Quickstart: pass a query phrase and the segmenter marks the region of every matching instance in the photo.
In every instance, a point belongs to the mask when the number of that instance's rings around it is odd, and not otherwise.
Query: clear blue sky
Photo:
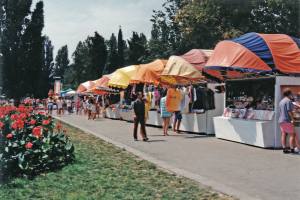
[[[130,37],[132,31],[143,32],[148,37],[150,36],[151,26],[151,22],[149,21],[151,17],[153,9],[160,9],[164,1],[165,0],[44,0],[45,10],[45,23],[44,34],[48,35],[53,42],[55,49],[55,55],[60,46],[67,44],[69,48],[70,54],[74,51],[77,44],[80,40],[84,40],[88,35],[92,35],[96,30],[107,39],[109,38],[112,32],[117,34],[119,26],[122,26],[123,32],[126,39]],[[36,3],[38,0],[34,0]]]

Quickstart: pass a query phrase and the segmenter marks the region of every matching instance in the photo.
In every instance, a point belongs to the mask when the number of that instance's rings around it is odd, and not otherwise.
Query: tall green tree
[[[184,43],[181,32],[180,27],[180,23],[176,19],[179,10],[189,1],[175,0],[166,0],[163,4],[161,10],[154,10],[151,20],[152,24],[151,37],[149,41],[148,48],[148,55],[144,61],[148,62],[154,59],[159,58],[168,58],[170,55],[179,54],[185,51]]]
[[[41,97],[46,96],[47,92],[44,84],[45,80],[43,79],[44,61],[44,38],[42,34],[42,31],[44,27],[44,12],[43,8],[44,6],[42,1],[39,1],[36,6],[32,14],[31,20],[26,31],[29,36],[30,42],[29,41],[30,46],[27,50],[29,58],[29,63],[26,67],[25,73],[27,78],[26,79],[26,85],[31,86],[31,87],[27,89],[27,92],[37,97]],[[35,78],[38,82],[32,82]]]
[[[43,91],[44,93],[49,91],[49,89],[53,87],[53,80],[51,75],[52,75],[54,68],[54,59],[53,54],[54,46],[53,46],[51,41],[48,36],[45,36],[44,39],[44,63],[42,79],[43,80],[42,82],[43,88],[46,88]]]
[[[94,80],[99,78],[103,75],[105,66],[106,66],[108,53],[106,44],[105,40],[99,33],[95,32],[93,36],[89,36],[86,40],[78,42],[76,49],[72,55],[73,62],[65,72],[64,75],[64,83],[66,87],[70,87],[75,88],[81,83],[88,80]]]
[[[119,28],[118,37],[118,66],[119,66],[123,67],[125,63],[125,54],[124,56],[126,49],[126,42],[127,41],[123,40],[123,35],[121,27]]]
[[[120,67],[119,65],[118,67],[119,62],[118,61],[119,57],[118,55],[117,40],[114,34],[112,34],[109,41],[108,42],[108,59],[107,66],[105,72],[106,73],[111,73]]]
[[[91,63],[90,64],[89,70],[89,74],[88,78],[92,80],[97,79],[102,76],[104,68],[106,64],[107,60],[107,47],[105,43],[105,39],[97,32],[96,31],[93,37],[88,37],[85,43],[87,43],[87,46],[89,50],[89,55]]]
[[[22,37],[28,26],[30,19],[30,10],[32,2],[31,0],[2,0],[1,3],[2,23],[1,21],[2,41],[3,67],[4,86],[4,90],[6,94],[10,97],[21,97],[27,91],[24,88],[25,83],[23,73],[26,69],[25,70],[26,65],[23,65],[21,58],[24,52],[21,48],[22,41]]]
[[[67,44],[59,49],[55,59],[54,74],[54,76],[57,76],[63,78],[65,72],[68,67],[70,62],[68,56],[68,49]]]
[[[147,53],[147,39],[145,35],[143,33],[139,34],[137,32],[133,32],[131,37],[128,41],[129,49],[128,53],[129,55],[128,64],[132,65],[135,64],[139,64],[143,62],[144,58]]]
[[[88,66],[91,66],[91,59],[89,55],[89,49],[85,42],[80,41],[77,46],[72,56],[73,60],[73,64],[70,67],[70,68],[66,70],[65,81],[68,85],[76,87],[81,83],[90,79],[88,78],[90,71]]]

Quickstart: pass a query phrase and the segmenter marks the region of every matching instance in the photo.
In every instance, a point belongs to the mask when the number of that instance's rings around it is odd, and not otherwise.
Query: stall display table
[[[120,114],[119,109],[106,108],[105,112],[106,110],[106,117],[112,119],[120,119]]]
[[[129,121],[133,121],[133,110],[131,109],[120,109],[120,117],[122,120]]]
[[[266,148],[274,147],[275,140],[274,127],[274,120],[269,121],[253,120],[249,120],[234,118],[224,117],[214,117],[214,121],[216,137],[222,139],[233,141],[256,146]]]
[[[149,115],[147,122],[146,120],[146,125],[150,125],[155,126],[162,127],[163,122],[161,117],[159,113],[155,110],[152,111],[151,109],[148,113],[148,117]]]
[[[197,133],[206,133],[207,127],[207,115],[206,113],[200,114],[192,113],[188,113],[190,114],[182,114],[183,117],[182,120],[180,128],[181,132],[182,131]]]

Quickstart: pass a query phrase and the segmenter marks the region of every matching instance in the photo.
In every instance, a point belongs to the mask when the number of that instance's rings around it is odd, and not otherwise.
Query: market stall
[[[217,93],[216,87],[223,84],[207,83],[207,80],[198,69],[203,68],[207,58],[203,52],[195,49],[180,57],[178,56],[171,56],[164,70],[161,75],[161,83],[167,85],[180,86],[182,95],[184,101],[188,101],[187,105],[189,108],[182,110],[182,120],[180,130],[189,132],[210,134],[214,134],[213,123],[213,117],[218,116],[223,112],[224,94],[222,91]],[[188,58],[189,62],[187,62],[184,58]]]
[[[225,108],[222,116],[214,117],[214,124],[216,137],[219,138],[252,145],[267,148],[274,148],[281,147],[280,137],[281,133],[278,125],[279,111],[278,105],[282,97],[282,91],[284,87],[298,88],[300,85],[300,78],[294,75],[300,74],[300,52],[299,48],[292,38],[286,35],[280,34],[263,34],[249,33],[233,40],[220,42],[216,47],[214,53],[206,65],[206,69],[219,72],[226,81],[226,89]],[[240,74],[237,76],[231,76],[230,71],[235,71]]]
[[[140,67],[139,65],[132,65],[130,66],[124,67],[117,70],[113,73],[112,74],[108,83],[108,86],[121,89],[124,90],[128,88],[131,78],[136,74]],[[131,108],[123,104],[124,96],[123,98],[124,91],[121,91],[120,95],[120,102],[118,102],[118,104],[113,105],[113,109],[109,108],[106,109],[107,115],[108,116],[120,118],[127,121],[131,121],[133,116],[133,114]]]
[[[130,81],[131,85],[134,85],[141,84],[145,86],[145,89],[148,85],[152,86],[150,87],[159,85],[159,78],[161,74],[164,69],[167,62],[167,60],[158,59],[150,63],[145,64],[141,64],[136,73],[132,76]],[[162,126],[162,121],[156,109],[150,109],[148,112],[148,118],[146,122],[147,125],[160,126]],[[144,88],[142,91],[146,92]]]

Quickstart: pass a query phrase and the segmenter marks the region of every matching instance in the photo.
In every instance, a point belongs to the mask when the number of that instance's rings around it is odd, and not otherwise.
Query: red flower
[[[19,129],[23,129],[24,127],[24,121],[20,120],[18,120],[17,123]]]
[[[17,122],[14,122],[11,126],[11,128],[15,130],[18,129],[18,125]]]
[[[50,120],[43,120],[42,122],[43,126],[44,124],[45,126],[50,124]]]
[[[4,125],[4,123],[0,121],[0,129],[3,129]]]
[[[27,149],[31,149],[33,145],[31,142],[27,142],[29,143],[26,143],[25,148]]]
[[[13,134],[9,133],[11,134],[7,134],[6,137],[8,139],[12,139],[13,138]]]
[[[21,113],[20,116],[21,119],[25,119],[27,116],[27,114],[25,113]]]
[[[38,126],[34,128],[33,128],[32,132],[35,137],[37,138],[41,137],[42,133],[42,127]]]
[[[18,119],[18,115],[14,114],[12,115],[11,116],[11,120],[17,120]]]
[[[35,125],[36,124],[36,120],[32,119],[30,122],[30,125]]]
[[[45,112],[38,112],[39,115],[45,115]]]
[[[62,124],[61,123],[57,123],[56,128],[57,130],[61,130],[62,128]]]

